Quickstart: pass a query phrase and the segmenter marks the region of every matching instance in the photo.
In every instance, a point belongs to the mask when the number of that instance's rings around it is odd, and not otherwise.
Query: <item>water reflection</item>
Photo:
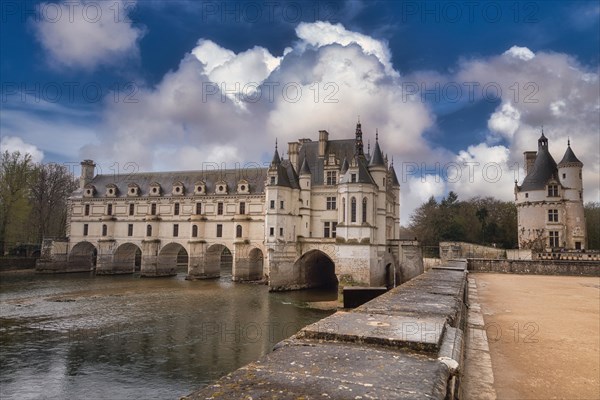
[[[229,277],[208,281],[185,281],[184,274],[164,279],[141,279],[135,276],[95,277],[87,273],[57,276],[19,275],[2,275],[0,283],[0,346],[0,383],[3,398],[83,398],[106,399],[147,398],[177,398],[259,357],[269,351],[275,343],[292,334],[302,327],[332,313],[305,308],[306,302],[329,300],[336,297],[335,293],[318,291],[269,294],[266,285],[232,283]]]

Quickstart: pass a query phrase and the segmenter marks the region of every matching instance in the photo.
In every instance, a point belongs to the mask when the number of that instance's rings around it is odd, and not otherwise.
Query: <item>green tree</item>
[[[587,249],[600,250],[600,202],[589,202],[584,205],[584,213],[586,221],[587,242],[588,240]]]
[[[8,249],[6,244],[21,240],[26,240],[27,232],[28,228],[25,222],[29,213],[29,205],[27,200],[28,192],[28,184],[32,174],[33,167],[30,154],[21,155],[19,151],[10,153],[6,151],[1,155],[0,166],[0,255],[3,255]]]

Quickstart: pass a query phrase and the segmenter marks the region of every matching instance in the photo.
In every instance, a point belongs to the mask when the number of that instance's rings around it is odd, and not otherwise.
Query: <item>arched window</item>
[[[197,225],[193,225],[192,228],[192,237],[197,237],[198,235],[198,227]]]
[[[236,236],[237,238],[241,238],[242,236],[242,227],[241,225],[237,225],[236,228]]]
[[[146,232],[146,236],[152,236],[152,227],[151,225],[147,225]]]
[[[107,236],[107,225],[103,224],[102,227],[102,236]]]
[[[356,218],[357,208],[356,199],[357,198],[353,197],[351,199],[351,222],[356,222]]]
[[[366,223],[367,221],[367,198],[365,197],[362,202],[362,223]]]
[[[345,222],[346,220],[346,202],[344,197],[342,200],[342,222]]]

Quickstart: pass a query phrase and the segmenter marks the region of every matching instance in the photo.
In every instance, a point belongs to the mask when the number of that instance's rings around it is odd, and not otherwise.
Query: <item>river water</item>
[[[313,290],[270,294],[266,285],[232,283],[229,275],[216,280],[186,281],[184,273],[171,278],[140,278],[136,275],[100,277],[89,274],[44,275],[9,273],[0,275],[0,399],[176,399],[264,355],[279,341],[295,333],[304,326],[327,316],[333,312],[306,308],[306,302],[332,300],[337,294]]]

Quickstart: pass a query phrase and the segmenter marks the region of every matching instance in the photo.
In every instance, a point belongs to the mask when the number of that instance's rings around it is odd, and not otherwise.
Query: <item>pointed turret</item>
[[[385,165],[383,157],[378,141],[378,133],[376,130],[376,140],[374,149],[373,154],[369,163],[369,167],[378,166],[383,166]]]
[[[356,126],[355,139],[355,154],[358,156],[364,156],[363,142],[362,135],[362,130],[360,121],[359,119]]]
[[[548,140],[545,136],[542,129],[542,133],[538,141],[538,151],[535,160],[531,169],[528,173],[520,187],[520,191],[527,191],[540,189],[544,189],[548,181],[553,178],[556,178],[558,174],[557,169],[557,165],[549,151],[548,144]]]
[[[303,160],[300,170],[300,175],[310,175],[311,173],[307,162],[307,158],[305,157]]]
[[[570,145],[570,138],[568,141],[568,146],[562,159],[559,163],[558,165],[559,167],[568,165],[578,166],[582,167],[583,163],[576,157]]]
[[[393,157],[392,160],[389,170],[390,177],[392,184],[392,186],[395,186],[399,187],[400,185],[400,184],[398,180],[397,175],[394,168],[393,161]]]
[[[278,152],[277,138],[275,144],[275,149],[273,157],[271,164],[272,167],[275,166],[279,165],[281,163],[281,159]]]

